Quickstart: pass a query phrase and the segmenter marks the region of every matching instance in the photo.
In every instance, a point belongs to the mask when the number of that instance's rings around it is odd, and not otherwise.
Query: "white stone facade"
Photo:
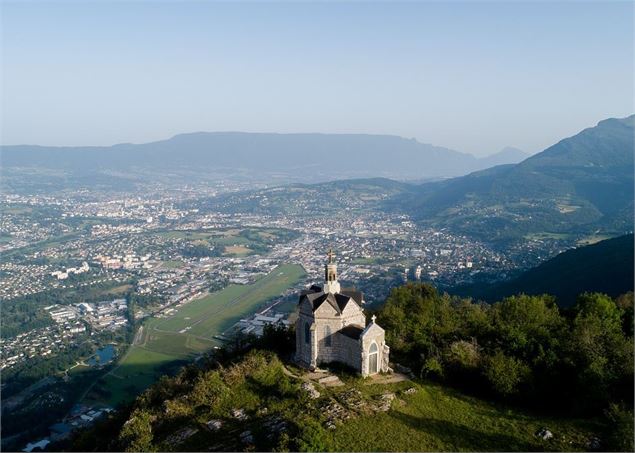
[[[344,363],[366,376],[382,372],[389,372],[389,348],[385,342],[385,332],[375,321],[374,317],[368,325],[362,308],[363,296],[360,292],[353,290],[340,290],[336,265],[331,261],[325,267],[325,288],[314,286],[300,295],[298,318],[296,322],[296,362],[308,368],[314,368],[332,362]]]

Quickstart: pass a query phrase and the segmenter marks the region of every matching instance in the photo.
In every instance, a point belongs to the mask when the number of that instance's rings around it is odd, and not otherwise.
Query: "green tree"
[[[564,333],[563,329],[565,325],[564,319],[560,315],[554,297],[546,295],[538,296],[520,295],[509,297],[494,305],[491,311],[493,329],[496,334],[495,346],[502,349],[505,353],[522,359],[533,364],[541,362],[552,362],[556,361],[557,348]]]
[[[461,370],[465,371],[474,370],[480,365],[480,351],[475,338],[473,341],[469,341],[461,340],[452,342],[446,350],[444,355],[445,361],[449,367],[451,367],[458,371]]]
[[[492,327],[490,317],[491,306],[483,303],[474,303],[469,299],[461,299],[452,304],[455,312],[461,337],[465,339],[477,337],[486,337],[491,334]]]
[[[620,397],[630,398],[619,391],[629,380],[632,393],[633,363],[633,351],[632,340],[623,335],[621,314],[615,302],[606,295],[595,293],[585,293],[579,297],[575,310],[575,316],[569,343],[569,353],[577,372],[578,393],[587,395],[585,400],[589,407],[605,405],[607,401],[613,400]]]
[[[632,337],[634,334],[634,294],[632,291],[625,294],[621,295],[616,298],[616,304],[621,312],[622,322],[622,326],[624,333],[627,337]]]
[[[446,295],[440,295],[435,288],[428,284],[417,284],[411,283],[392,290],[383,308],[379,313],[379,322],[387,331],[387,341],[395,351],[396,358],[421,364],[431,357],[438,357],[439,346],[443,344],[444,340],[456,336],[458,324],[458,319],[451,303],[451,298]]]
[[[493,390],[500,395],[507,396],[515,394],[519,391],[520,385],[528,379],[530,372],[529,367],[520,360],[513,357],[507,356],[501,351],[497,351],[494,355],[488,357],[485,361],[484,373]]]

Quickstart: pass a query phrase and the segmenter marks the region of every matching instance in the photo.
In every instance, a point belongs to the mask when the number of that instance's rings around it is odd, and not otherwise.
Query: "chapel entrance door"
[[[372,343],[370,348],[369,351],[368,361],[369,365],[368,370],[369,374],[374,374],[378,372],[378,348],[376,344],[377,343]]]

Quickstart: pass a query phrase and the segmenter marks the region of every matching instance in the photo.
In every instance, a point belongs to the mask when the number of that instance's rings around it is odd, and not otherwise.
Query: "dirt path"
[[[333,382],[328,382],[328,377],[329,378],[338,376],[328,372],[306,372],[299,376],[294,374],[283,365],[283,373],[292,378],[304,381],[314,381],[326,386],[336,386],[343,385],[343,383],[333,380]],[[394,372],[390,374],[379,374],[373,375],[367,378],[364,383],[365,385],[380,384],[389,384],[407,381],[411,380],[408,376],[402,373]],[[319,382],[324,380],[327,377],[327,382]]]
[[[368,380],[364,383],[367,385],[374,384],[388,384],[407,381],[411,379],[406,375],[398,372],[394,372],[390,374],[378,374],[370,376]]]

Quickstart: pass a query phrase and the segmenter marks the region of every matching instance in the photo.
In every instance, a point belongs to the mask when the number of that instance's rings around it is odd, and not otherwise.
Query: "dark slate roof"
[[[323,291],[317,292],[303,291],[300,297],[300,304],[305,298],[312,304],[312,311],[316,310],[324,303],[329,303],[339,314],[343,311],[348,303],[352,299],[350,296],[342,294],[324,293]]]
[[[339,331],[338,332],[352,339],[356,340],[360,338],[360,336],[364,329],[362,327],[354,325],[348,325],[350,326],[346,326]]]

